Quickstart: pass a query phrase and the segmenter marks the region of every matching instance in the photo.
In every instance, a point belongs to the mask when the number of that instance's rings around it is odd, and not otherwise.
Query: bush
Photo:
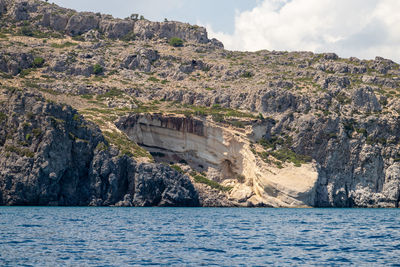
[[[34,57],[33,66],[35,68],[39,68],[43,67],[45,61],[44,59],[40,57],[36,57],[35,59]]]
[[[52,42],[51,47],[56,48],[61,48],[59,49],[71,47],[78,45],[77,43],[66,41],[68,42],[57,44],[59,43],[53,43]]]
[[[0,113],[0,122],[6,121],[7,119],[7,115],[5,113],[1,112]]]
[[[93,67],[93,74],[98,75],[102,74],[104,70],[103,71],[103,67],[99,64],[95,64]]]
[[[152,76],[148,78],[148,81],[153,82],[159,82],[160,80],[155,77]]]
[[[96,150],[100,151],[104,151],[108,150],[108,146],[103,142],[101,142],[96,146]]]
[[[241,76],[241,77],[246,78],[250,78],[254,76],[254,74],[253,73],[249,71],[245,71]]]
[[[20,30],[20,34],[24,36],[26,36],[33,37],[34,35],[34,33],[31,27],[27,26],[23,26]]]
[[[184,172],[180,166],[176,165],[171,165],[171,168],[177,171],[178,172],[183,174]]]
[[[85,38],[81,35],[76,35],[78,36],[74,36],[71,38],[75,41],[79,41],[84,42],[85,40]]]
[[[183,45],[183,41],[182,39],[177,37],[174,37],[169,40],[169,44],[174,47],[182,47]]]
[[[213,114],[212,117],[212,119],[214,122],[221,123],[225,122],[224,115],[222,114]]]
[[[193,177],[195,181],[195,182],[200,183],[206,184],[212,188],[222,191],[227,192],[225,191],[229,191],[233,188],[230,187],[227,187],[223,186],[220,184],[216,182],[194,172],[191,173],[191,174]]]

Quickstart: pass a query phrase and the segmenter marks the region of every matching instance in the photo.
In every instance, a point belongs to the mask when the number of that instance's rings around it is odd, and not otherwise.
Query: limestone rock
[[[34,12],[36,9],[36,5],[33,4],[29,1],[13,1],[10,7],[9,8],[8,12],[12,19],[16,21],[28,20],[30,17],[30,13]]]
[[[188,74],[196,70],[202,70],[206,68],[206,65],[200,60],[189,60],[191,61],[187,61],[180,65],[179,70],[184,73],[187,74]]]
[[[41,24],[46,27],[48,27],[54,30],[59,31],[63,31],[65,30],[69,20],[69,16],[66,14],[60,14],[53,12],[49,13],[44,13],[42,19]]]
[[[367,112],[373,112],[381,110],[380,104],[379,103],[373,91],[370,87],[363,87],[365,88],[360,88],[355,90],[352,96],[353,102],[356,107],[361,109]]]
[[[159,59],[159,56],[158,51],[150,49],[146,49],[142,48],[144,49],[140,49],[133,55],[129,55],[124,58],[122,64],[120,65],[124,68],[131,69],[133,70],[136,69],[147,72],[151,72],[150,71],[152,67],[152,63]]]
[[[32,54],[24,53],[19,53],[1,54],[0,52],[0,71],[1,71],[12,74],[13,75],[17,75],[21,70],[26,69],[32,67],[33,59],[33,58]]]
[[[81,12],[83,13],[78,13],[70,17],[65,29],[66,33],[73,36],[80,35],[90,30],[94,29],[98,29],[99,24],[100,20],[98,16],[96,14],[88,12]]]
[[[133,31],[134,23],[133,21],[127,20],[106,20],[102,19],[100,23],[99,28],[100,31],[104,33],[109,38],[115,39],[119,39],[125,37],[125,36]]]
[[[5,0],[0,0],[0,16],[1,16],[6,13],[7,9],[7,4],[6,6]]]
[[[199,43],[208,43],[209,41],[205,28],[182,23],[178,22],[152,22],[145,20],[140,20],[135,23],[134,28],[134,32],[139,38],[144,39],[151,39],[156,37],[161,38],[165,38],[169,39],[173,37],[177,37],[186,40],[191,41],[195,41]]]

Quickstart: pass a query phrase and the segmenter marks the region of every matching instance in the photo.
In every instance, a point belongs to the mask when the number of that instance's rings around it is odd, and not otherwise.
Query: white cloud
[[[253,51],[265,49],[272,50],[306,51],[323,52],[335,52],[344,57],[356,56],[362,58],[373,58],[377,56],[388,57],[400,63],[400,1],[396,0],[263,0],[253,10],[237,13],[235,19],[235,31],[232,35],[221,32],[214,32],[211,26],[207,25],[209,35],[222,41],[227,49]]]

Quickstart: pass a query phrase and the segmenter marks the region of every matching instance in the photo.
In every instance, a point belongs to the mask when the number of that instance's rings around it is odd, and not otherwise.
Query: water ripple
[[[363,266],[378,265],[399,266],[400,258],[400,211],[396,209],[255,209],[169,208],[88,208],[82,207],[72,208],[50,207],[0,207],[0,266],[119,266],[134,265],[157,266],[161,265],[198,266],[233,266],[298,265],[302,266],[319,265],[359,265]]]

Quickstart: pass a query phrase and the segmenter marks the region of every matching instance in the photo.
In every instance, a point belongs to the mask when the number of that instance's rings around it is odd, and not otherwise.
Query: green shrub
[[[25,156],[31,158],[35,157],[34,156],[34,153],[27,148],[22,148],[11,145],[7,145],[4,147],[5,151],[12,153],[15,153],[21,156]]]
[[[85,38],[81,35],[76,35],[78,36],[73,36],[72,39],[76,41],[80,41],[84,42],[85,40]]]
[[[55,43],[51,44],[51,47],[56,48],[65,48],[75,46],[79,44],[75,43],[67,41],[67,42],[59,44]]]
[[[96,150],[101,151],[105,151],[109,148],[108,147],[104,142],[100,142],[96,147]]]
[[[223,186],[220,184],[201,175],[194,172],[191,173],[191,174],[193,177],[195,181],[195,182],[200,183],[206,184],[212,188],[222,191],[228,191],[232,189],[231,187],[227,187]]]
[[[104,100],[106,98],[121,98],[123,95],[123,91],[120,90],[115,88],[112,88],[107,92],[103,94],[95,96],[97,100]]]
[[[104,70],[103,71],[103,67],[99,64],[98,63],[94,65],[93,68],[93,74],[98,75],[102,74]]]
[[[228,121],[228,123],[237,128],[245,128],[245,124],[243,122],[235,120],[231,120],[233,121]]]
[[[237,181],[240,183],[244,183],[245,181],[245,176],[241,175],[238,175],[237,177]]]
[[[76,121],[80,121],[80,115],[78,114],[74,114],[73,116],[73,120]]]
[[[169,40],[169,44],[174,47],[182,47],[184,42],[183,41],[182,39],[177,37],[174,37]]]
[[[0,113],[0,122],[6,121],[7,119],[7,115],[5,113],[1,112]]]
[[[148,81],[153,82],[159,82],[160,80],[155,77],[152,76],[148,78]]]
[[[23,28],[22,26],[19,32],[20,35],[32,37],[34,36],[34,33],[31,27],[27,26],[23,26]]]
[[[19,72],[20,77],[22,77],[22,78],[30,74],[33,70],[34,69],[24,69],[20,70],[20,74]]]
[[[184,172],[180,166],[176,165],[171,165],[171,168],[177,171],[178,172],[183,174]]]
[[[221,123],[225,122],[224,117],[224,115],[222,114],[216,113],[218,114],[213,114],[212,117],[212,119],[214,122]]]
[[[356,132],[360,134],[363,134],[365,137],[368,136],[367,130],[364,128],[356,128]]]
[[[36,137],[40,136],[42,133],[41,129],[40,128],[36,128],[32,130],[33,135]]]
[[[250,78],[254,76],[254,74],[252,72],[248,71],[244,72],[241,76],[241,77],[246,78]]]
[[[267,163],[273,163],[269,158],[270,155],[279,161],[273,161],[278,168],[283,168],[282,162],[289,162],[293,163],[296,167],[300,167],[304,163],[311,162],[312,158],[308,156],[298,154],[291,150],[290,147],[293,141],[291,137],[286,138],[285,140],[281,138],[273,137],[269,139],[261,139],[258,143],[267,149],[271,149],[272,151],[261,152],[257,154]]]
[[[366,143],[369,145],[373,145],[375,143],[375,139],[371,136],[368,136],[366,139]]]
[[[43,67],[45,61],[44,59],[40,57],[36,57],[35,59],[34,57],[33,66],[35,68],[39,68]]]
[[[91,94],[83,94],[85,95],[80,95],[81,98],[91,100],[89,99],[93,99],[93,95]]]
[[[136,39],[136,34],[132,31],[130,32],[121,38],[121,40],[126,42],[133,41]]]

